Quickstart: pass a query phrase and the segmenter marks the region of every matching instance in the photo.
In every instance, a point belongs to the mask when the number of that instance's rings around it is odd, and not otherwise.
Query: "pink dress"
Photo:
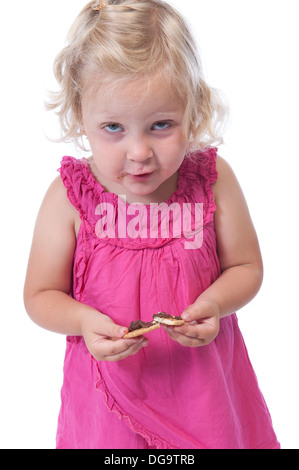
[[[122,449],[154,448],[163,449],[267,449],[280,447],[274,432],[268,410],[258,385],[238,324],[237,318],[234,314],[220,320],[220,333],[210,345],[196,348],[183,347],[169,338],[166,332],[160,328],[148,334],[149,344],[135,355],[116,362],[97,362],[87,350],[83,337],[67,337],[67,343],[57,436],[57,448]],[[220,274],[213,220],[213,214],[216,209],[213,199],[212,185],[217,180],[216,163],[217,149],[208,149],[184,160],[179,173],[178,189],[166,204],[177,203],[176,207],[195,207],[195,203],[201,203],[203,208],[202,217],[203,234],[201,247],[187,249],[185,231],[179,236],[170,223],[169,234],[157,230],[152,237],[138,231],[134,211],[126,214],[125,223],[135,223],[135,231],[125,232],[123,214],[130,204],[120,204],[117,196],[104,190],[91,173],[87,160],[64,157],[59,171],[70,201],[79,212],[82,221],[78,236],[73,269],[73,297],[82,303],[87,304],[110,316],[117,324],[127,326],[133,320],[151,321],[153,314],[162,311],[179,316]],[[115,229],[107,237],[106,208],[115,216]],[[148,215],[151,206],[144,206]]]

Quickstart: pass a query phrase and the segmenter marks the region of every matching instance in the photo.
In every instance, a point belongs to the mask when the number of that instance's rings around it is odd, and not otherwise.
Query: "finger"
[[[218,335],[214,328],[206,328],[201,325],[196,325],[185,325],[181,327],[168,327],[164,328],[172,339],[176,341],[183,346],[196,347],[208,344]]]
[[[200,325],[196,322],[191,322],[193,323],[185,323],[184,325],[176,327],[167,327],[170,329],[165,331],[170,332],[174,334],[181,334],[187,336],[191,338],[199,338],[201,337],[200,333],[199,328]]]
[[[199,321],[205,320],[207,318],[215,317],[219,317],[220,313],[220,309],[218,304],[214,301],[210,299],[211,300],[202,300],[195,303],[186,308],[183,312],[181,316],[186,322]]]
[[[101,314],[101,321],[99,330],[101,335],[110,338],[121,338],[128,332],[128,328],[120,325],[116,324],[111,318],[104,314]]]
[[[125,351],[129,348],[137,345],[138,341],[130,340],[126,340],[114,338],[109,338],[101,336],[96,341],[94,345],[94,350],[97,354],[103,358],[110,356],[118,355]]]
[[[210,318],[205,320],[195,325],[190,324],[189,328],[186,328],[186,332],[180,332],[190,337],[196,338],[205,342],[206,343],[212,341],[217,335],[219,331],[219,324],[215,318]]]
[[[131,340],[123,340],[125,343],[124,347],[123,347],[118,350],[112,349],[111,353],[104,356],[104,360],[106,361],[110,361],[112,362],[120,360],[132,355],[136,354],[137,352],[148,344],[148,341],[145,337],[141,338],[139,337],[138,339],[134,339],[133,342],[128,344],[128,341],[133,341]],[[121,339],[120,341],[117,342],[121,342]]]
[[[175,329],[171,327],[165,327],[165,329],[163,325],[163,327],[167,332],[171,339],[172,339],[177,342],[181,345],[184,346],[193,347],[197,347],[203,345],[204,345],[205,341],[204,339],[191,336],[188,336],[185,334],[180,333],[176,331],[176,327]]]
[[[214,339],[215,339],[218,334],[219,330],[219,325],[214,323],[213,321],[209,322],[205,322],[199,325],[200,333],[200,337],[204,339],[205,339],[206,342],[210,342]]]
[[[196,336],[196,330],[198,326],[198,322],[194,321],[190,323],[189,322],[184,324],[184,325],[176,327],[174,327],[174,330],[176,333],[185,334],[189,336],[193,336],[193,332],[194,332]]]
[[[202,302],[200,303],[191,305],[184,310],[181,316],[187,323],[196,322],[200,320],[207,315],[206,305]]]

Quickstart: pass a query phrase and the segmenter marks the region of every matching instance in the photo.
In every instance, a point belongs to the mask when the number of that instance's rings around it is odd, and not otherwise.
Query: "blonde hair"
[[[222,143],[221,130],[226,114],[226,108],[218,92],[207,85],[203,77],[202,68],[194,40],[185,21],[179,13],[165,1],[159,0],[106,0],[100,11],[93,9],[94,2],[88,3],[77,17],[68,34],[68,44],[55,59],[54,70],[55,76],[60,86],[60,91],[52,94],[52,98],[47,105],[47,109],[57,109],[62,132],[61,141],[76,140],[82,136],[80,128],[82,120],[81,109],[82,97],[89,81],[97,77],[111,74],[115,78],[130,80],[142,77],[149,77],[154,74],[161,73],[170,89],[185,101],[185,130],[186,138],[194,149]]]

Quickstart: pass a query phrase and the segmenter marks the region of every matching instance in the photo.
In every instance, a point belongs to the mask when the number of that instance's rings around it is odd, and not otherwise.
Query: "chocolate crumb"
[[[153,321],[149,322],[144,322],[141,320],[137,320],[136,322],[132,321],[129,326],[129,332],[130,332],[143,328],[147,328],[153,326],[156,322]]]
[[[183,319],[179,316],[173,316],[164,312],[159,312],[158,314],[154,314],[153,317],[155,320],[155,317],[163,318],[168,319],[172,319],[181,320]]]

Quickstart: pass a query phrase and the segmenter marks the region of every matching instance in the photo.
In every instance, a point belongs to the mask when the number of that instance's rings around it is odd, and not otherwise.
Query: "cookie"
[[[137,337],[142,335],[148,332],[156,329],[160,327],[160,324],[154,321],[148,322],[144,322],[140,320],[136,320],[138,321],[133,322],[133,320],[129,326],[129,332],[122,337],[126,339]]]
[[[159,312],[158,314],[154,314],[153,316],[153,320],[158,323],[161,323],[166,325],[175,326],[180,326],[184,324],[186,322],[179,316],[173,316],[164,312]]]

